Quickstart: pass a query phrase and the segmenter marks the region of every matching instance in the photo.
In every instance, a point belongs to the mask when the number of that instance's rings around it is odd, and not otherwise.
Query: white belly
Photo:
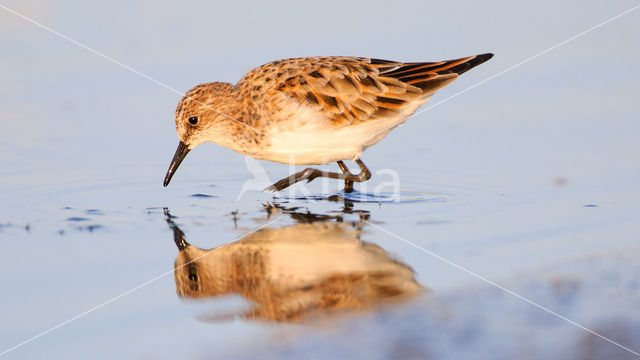
[[[377,121],[376,123],[364,123],[359,125],[325,129],[302,129],[280,132],[270,139],[271,144],[260,153],[252,156],[260,159],[289,164],[304,165],[311,165],[324,164],[341,160],[350,160],[357,159],[364,150],[378,142],[396,126],[401,125],[398,122]]]
[[[279,128],[269,133],[269,144],[258,153],[250,156],[260,159],[289,164],[302,165],[313,165],[324,164],[341,160],[350,160],[357,159],[364,150],[382,140],[391,130],[404,122],[426,99],[407,106],[404,111],[386,119],[372,119],[366,120],[356,125],[336,126],[327,121],[322,114],[298,113],[295,118],[281,123]]]

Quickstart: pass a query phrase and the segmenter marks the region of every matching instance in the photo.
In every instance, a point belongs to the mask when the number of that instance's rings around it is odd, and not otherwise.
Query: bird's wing
[[[491,58],[491,53],[458,59],[438,62],[406,63],[377,59],[346,57],[329,57],[303,58],[283,60],[268,64],[254,70],[244,78],[255,84],[261,84],[265,87],[258,90],[265,95],[264,100],[273,99],[272,107],[277,108],[283,96],[319,110],[335,125],[354,125],[361,122],[381,118],[388,118],[405,111],[407,104],[423,103],[438,90],[454,81],[459,75]]]

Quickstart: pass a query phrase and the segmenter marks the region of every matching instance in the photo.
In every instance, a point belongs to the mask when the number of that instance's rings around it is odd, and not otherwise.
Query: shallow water
[[[178,95],[0,10],[2,65],[0,140],[0,241],[4,261],[0,262],[0,351],[6,358],[254,358],[321,358],[351,356],[365,358],[634,358],[633,354],[575,325],[589,329],[633,351],[640,352],[640,241],[640,199],[638,70],[630,65],[640,60],[637,13],[631,14],[412,119],[362,156],[375,177],[352,194],[341,193],[339,183],[315,181],[293,193],[274,194],[257,191],[290,173],[288,166],[247,160],[230,151],[208,143],[190,153],[166,189],[161,183],[176,145],[172,116]],[[232,36],[216,37],[216,47],[203,47],[208,33],[222,34],[240,10],[228,5],[185,5],[181,12],[165,4],[128,3],[124,13],[117,5],[51,4],[35,1],[6,4],[182,91],[199,82],[214,80],[234,81],[253,66],[282,57],[327,53],[346,53],[412,60],[451,57],[490,50],[499,55],[466,75],[432,99],[433,104],[634,5],[624,1],[598,5],[546,2],[529,5],[457,3],[405,10],[389,9],[389,22],[402,28],[406,41],[382,32],[374,43],[335,42],[346,32],[361,32],[363,21],[333,11],[339,4],[328,4],[312,13],[344,22],[343,29],[309,27],[300,14],[311,13],[307,8],[291,8],[287,16],[267,5],[254,4],[245,27]],[[415,49],[417,32],[441,48]],[[359,19],[373,19],[378,12],[369,6],[358,7]],[[284,33],[291,36],[281,43],[264,41]],[[438,30],[446,28],[455,41],[444,41]],[[425,24],[422,14],[450,14],[443,15]],[[601,70],[605,62],[608,69],[624,69],[624,76]],[[290,32],[288,27],[296,24],[306,31]],[[543,30],[538,26],[541,17],[549,21]]]

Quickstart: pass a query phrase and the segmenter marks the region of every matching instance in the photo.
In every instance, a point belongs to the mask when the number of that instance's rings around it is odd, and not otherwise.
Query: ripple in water
[[[70,217],[66,219],[66,221],[75,222],[80,222],[87,221],[91,220],[89,218],[81,217]]]
[[[200,193],[195,193],[197,194],[192,194],[191,197],[198,198],[214,198],[218,197],[216,195],[212,195]]]
[[[294,196],[274,196],[275,199],[306,201],[330,201],[339,202],[346,201],[356,203],[404,203],[427,202],[440,202],[447,201],[449,197],[447,194],[437,193],[432,193],[409,191],[402,191],[395,193],[370,193],[354,191],[350,192],[341,191],[333,194]]]

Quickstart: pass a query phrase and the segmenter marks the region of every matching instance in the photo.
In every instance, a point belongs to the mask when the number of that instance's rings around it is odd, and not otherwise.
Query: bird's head
[[[188,91],[178,104],[175,113],[175,121],[179,144],[166,175],[163,183],[166,188],[173,175],[182,161],[192,149],[205,142],[214,142],[224,134],[222,130],[230,116],[224,112],[232,92],[233,86],[227,83],[214,82],[198,85]]]

